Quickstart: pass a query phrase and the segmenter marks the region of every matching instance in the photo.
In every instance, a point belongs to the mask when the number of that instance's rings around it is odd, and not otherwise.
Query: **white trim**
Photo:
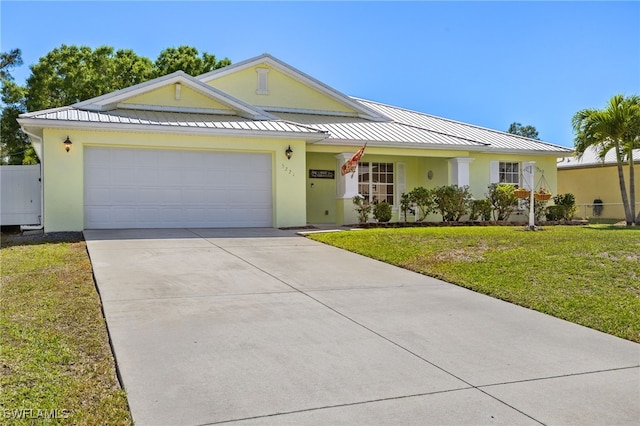
[[[336,184],[336,195],[337,199],[351,199],[357,195],[358,195],[358,167],[356,164],[356,169],[354,173],[349,173],[343,176],[341,172],[342,165],[346,163],[354,154],[351,152],[343,152],[334,155],[337,163],[336,168],[337,179]]]
[[[369,203],[374,203],[373,197],[375,196],[373,186],[375,185],[387,187],[391,186],[393,193],[393,201],[391,204],[392,208],[398,206],[399,201],[397,187],[398,184],[396,178],[396,163],[384,161],[360,161],[359,163],[367,164],[369,178],[368,182],[361,182],[365,185],[368,185],[369,197]],[[393,169],[392,175],[394,179],[394,182],[373,182],[373,164],[383,165],[387,165],[391,164]],[[359,180],[360,176],[359,171],[359,164],[356,172],[358,185],[362,184]],[[380,174],[389,175],[388,171],[383,172],[377,172]],[[359,192],[359,185],[358,187],[358,194]]]
[[[450,180],[450,184],[454,185],[458,185],[459,187],[468,186],[470,183],[470,163],[474,161],[474,158],[466,157],[458,157],[449,159],[450,169],[451,173]]]
[[[238,115],[236,110],[213,109],[205,108],[178,107],[159,105],[138,104],[118,103],[116,106],[117,109],[138,110],[165,112],[188,113],[211,114],[215,115],[236,116]]]
[[[245,136],[263,138],[301,139],[310,142],[325,139],[328,135],[310,132],[294,132],[266,130],[222,129],[203,127],[199,127],[172,125],[138,124],[71,121],[25,118],[17,120],[21,126],[30,126],[40,128],[58,128],[84,130],[88,129],[115,132],[123,132],[173,134],[181,134],[186,135],[195,134],[199,135],[234,136]]]

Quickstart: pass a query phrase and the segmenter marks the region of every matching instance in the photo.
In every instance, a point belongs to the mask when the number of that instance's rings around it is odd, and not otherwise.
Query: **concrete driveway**
[[[136,425],[198,425],[231,422],[246,424],[637,424],[640,414],[640,349],[639,345],[297,236],[293,232],[270,229],[178,229],[148,230],[84,231],[121,376]]]

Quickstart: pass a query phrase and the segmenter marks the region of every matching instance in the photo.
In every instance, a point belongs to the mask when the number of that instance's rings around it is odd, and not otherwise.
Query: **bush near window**
[[[360,195],[356,195],[352,200],[356,211],[358,215],[358,219],[359,223],[366,223],[372,210],[372,206],[369,201],[369,200],[364,197]]]
[[[468,212],[472,196],[468,186],[449,185],[435,188],[434,193],[434,198],[437,210],[442,216],[444,222],[457,221]]]
[[[435,212],[436,203],[434,197],[434,191],[423,187],[415,187],[409,194],[411,201],[417,205],[419,216],[417,220],[419,221],[423,221],[429,213]]]
[[[412,207],[413,203],[412,198],[410,193],[402,193],[400,199],[400,210],[403,216],[404,222],[407,222],[407,215],[410,214],[414,215],[415,211]]]
[[[482,199],[480,200],[474,200],[471,202],[470,215],[470,220],[473,221],[479,220],[486,221],[490,221],[492,213],[492,206],[491,202],[487,199]]]
[[[373,209],[373,216],[376,221],[381,222],[389,222],[392,216],[392,209],[390,204],[384,201],[380,202],[374,204]]]
[[[518,198],[514,195],[515,186],[511,184],[494,184],[489,185],[489,193],[486,195],[494,210],[494,220],[506,222],[514,211],[518,203]]]

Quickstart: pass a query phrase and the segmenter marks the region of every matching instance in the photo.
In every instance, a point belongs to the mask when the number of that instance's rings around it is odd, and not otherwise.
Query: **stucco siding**
[[[625,215],[622,203],[617,167],[613,166],[599,166],[580,168],[566,168],[558,170],[558,190],[562,193],[572,193],[576,198],[576,202],[579,206],[577,215],[581,217],[594,217],[592,206],[594,199],[601,199],[604,204],[601,217],[612,219],[624,219]],[[636,198],[636,212],[640,212],[640,172],[636,168],[635,178]],[[624,166],[623,171],[628,192],[629,190],[629,173],[628,166]]]
[[[241,70],[231,74],[223,75],[206,83],[250,104],[264,107],[269,106],[283,108],[330,111],[353,114],[354,110],[324,94],[296,80],[267,64],[259,64],[259,65]],[[257,94],[257,68],[268,68],[268,94]]]
[[[273,213],[275,227],[298,226],[306,224],[306,209],[304,197],[299,196],[305,192],[305,173],[306,161],[304,153],[305,141],[250,138],[239,138],[164,134],[88,131],[73,131],[50,129],[45,129],[44,162],[45,201],[44,222],[46,232],[67,231],[81,231],[84,227],[84,194],[83,179],[84,146],[95,146],[129,148],[147,148],[181,150],[231,151],[244,152],[271,153],[273,160]],[[73,143],[72,149],[67,154],[62,143],[68,134]],[[295,153],[289,161],[284,153],[289,145]]]
[[[166,106],[188,108],[201,108],[233,111],[231,108],[184,85],[180,86],[179,95],[179,99],[176,99],[176,91],[175,84],[171,84],[137,96],[132,97],[124,101],[123,104],[143,105],[154,106]]]

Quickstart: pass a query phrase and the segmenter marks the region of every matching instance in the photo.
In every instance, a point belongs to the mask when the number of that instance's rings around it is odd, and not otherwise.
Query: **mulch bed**
[[[511,222],[483,221],[462,221],[458,222],[385,222],[357,224],[349,225],[350,227],[359,228],[393,228],[416,227],[441,227],[470,226],[528,226],[528,222]],[[538,226],[565,225],[581,226],[590,224],[587,220],[574,220],[570,221],[548,221],[536,224]]]

